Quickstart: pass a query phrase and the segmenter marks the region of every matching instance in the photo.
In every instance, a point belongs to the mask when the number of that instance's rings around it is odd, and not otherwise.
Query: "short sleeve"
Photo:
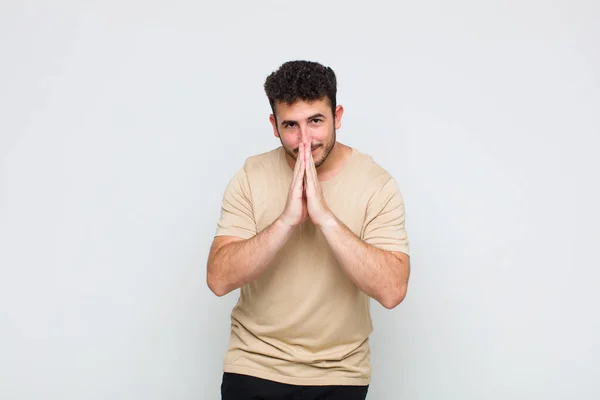
[[[243,167],[231,178],[222,197],[221,212],[217,224],[215,236],[233,236],[248,239],[256,234],[256,225],[253,212],[250,187],[247,175]]]
[[[405,210],[403,197],[395,180],[390,178],[368,204],[362,238],[365,242],[378,248],[385,250],[402,252],[410,255],[408,237],[405,226]]]

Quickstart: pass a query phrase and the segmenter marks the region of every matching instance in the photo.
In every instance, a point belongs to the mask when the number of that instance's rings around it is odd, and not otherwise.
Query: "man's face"
[[[311,143],[313,158],[317,168],[326,160],[336,141],[336,129],[340,128],[343,109],[338,105],[334,116],[327,98],[310,102],[299,100],[290,105],[283,103],[277,103],[275,108],[276,118],[272,115],[270,119],[273,126],[275,136],[279,138],[285,151],[295,160],[297,156],[300,142]]]

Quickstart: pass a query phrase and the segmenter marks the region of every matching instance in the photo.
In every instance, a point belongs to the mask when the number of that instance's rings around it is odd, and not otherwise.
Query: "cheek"
[[[298,144],[298,137],[295,135],[281,135],[280,137],[285,147],[292,148],[296,147]]]
[[[318,142],[323,143],[329,140],[332,135],[332,131],[326,127],[322,127],[317,129],[316,129],[312,132],[312,136],[314,140]]]

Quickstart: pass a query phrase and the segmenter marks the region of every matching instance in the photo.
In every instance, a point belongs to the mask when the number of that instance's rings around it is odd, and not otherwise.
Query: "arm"
[[[224,236],[216,237],[212,243],[208,259],[207,270],[207,283],[212,292],[218,296],[222,296],[258,278],[269,266],[279,251],[286,244],[294,229],[277,218],[276,221],[258,234],[248,239],[231,236]]]
[[[304,159],[298,158],[295,167],[292,181],[289,189],[287,201],[281,216],[265,229],[257,234],[248,179],[243,168],[236,174],[229,184],[223,197],[221,214],[218,225],[217,232],[210,249],[207,265],[207,284],[213,293],[218,296],[222,296],[258,278],[270,265],[280,250],[290,238],[296,226],[302,223],[307,215],[306,205],[303,199],[303,189]]]
[[[332,214],[330,218],[321,224],[320,228],[340,266],[359,289],[376,300],[386,308],[392,309],[402,302],[406,295],[410,271],[410,265],[409,256],[403,252],[383,250],[367,243],[360,239]]]
[[[310,217],[322,232],[340,266],[358,288],[388,309],[394,308],[406,297],[410,268],[407,234],[404,227],[404,203],[400,192],[393,179],[389,179],[373,197],[369,203],[366,215],[366,226],[360,239],[339,220],[327,206],[319,185],[316,169],[310,152],[306,152],[306,190],[308,202],[307,206]]]

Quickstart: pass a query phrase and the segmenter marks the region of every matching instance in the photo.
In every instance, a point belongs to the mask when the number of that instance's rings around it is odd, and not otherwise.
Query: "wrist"
[[[275,221],[273,225],[274,225],[279,229],[285,232],[285,233],[290,232],[294,230],[296,226],[292,223],[290,223],[286,220],[284,215],[280,215]]]
[[[337,219],[334,214],[330,211],[328,211],[321,217],[315,225],[321,229],[330,229],[336,226],[338,222]]]

